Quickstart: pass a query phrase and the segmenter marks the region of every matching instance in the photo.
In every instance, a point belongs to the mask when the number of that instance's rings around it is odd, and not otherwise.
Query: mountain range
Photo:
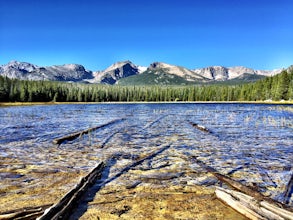
[[[266,70],[256,70],[242,66],[232,67],[214,66],[192,70],[187,68],[160,62],[154,62],[148,67],[139,66],[134,64],[130,61],[117,62],[106,69],[101,71],[94,71],[86,70],[82,65],[74,64],[57,65],[45,67],[41,67],[30,63],[24,62],[12,61],[7,64],[0,66],[0,75],[10,78],[15,78],[23,80],[44,80],[55,81],[74,82],[93,83],[129,85],[153,84],[166,85],[170,85],[174,84],[179,85],[183,85],[201,83],[221,82],[237,80],[238,81],[254,81],[261,78],[278,74],[285,69],[279,69],[270,71]]]

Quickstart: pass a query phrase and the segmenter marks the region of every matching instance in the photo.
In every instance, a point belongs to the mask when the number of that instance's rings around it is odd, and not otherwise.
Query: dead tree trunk
[[[293,175],[292,173],[291,178],[288,183],[284,194],[284,202],[285,204],[289,204],[289,202],[293,192]]]
[[[118,119],[116,120],[110,121],[110,122],[105,124],[94,127],[78,132],[73,133],[59,138],[53,140],[53,144],[60,144],[64,142],[65,141],[70,141],[75,139],[85,134],[87,134],[98,129],[111,125],[115,123],[117,123],[126,119]]]
[[[289,211],[279,207],[266,201],[261,201],[251,196],[249,196],[243,193],[228,189],[224,189],[220,187],[216,187],[215,193],[218,198],[230,206],[237,211],[250,219],[261,219],[280,220],[284,220],[286,219],[293,220],[293,213]]]
[[[0,220],[8,220],[17,219],[21,220],[30,219],[35,219],[43,214],[46,208],[50,207],[53,204],[50,204],[41,206],[33,207],[27,207],[25,208],[8,211],[9,212],[0,213]]]
[[[292,211],[292,208],[286,205],[276,201],[266,196],[265,196],[259,192],[241,183],[236,181],[229,177],[219,173],[217,170],[207,165],[203,162],[195,157],[190,158],[206,170],[211,173],[219,180],[227,184],[233,188],[248,195],[253,197],[259,201],[265,201],[274,205],[278,207],[281,207],[288,210]]]
[[[50,220],[65,219],[69,216],[71,212],[73,207],[78,203],[78,201],[86,191],[93,183],[97,178],[100,178],[102,171],[104,167],[104,163],[102,162],[96,166],[87,176],[83,177],[80,181],[76,186],[76,187],[71,190],[56,204],[52,206],[52,207],[45,211],[45,214],[41,216],[38,220]]]

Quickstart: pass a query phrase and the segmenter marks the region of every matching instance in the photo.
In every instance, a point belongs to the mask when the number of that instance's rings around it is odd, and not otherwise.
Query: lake
[[[111,161],[111,167],[107,179],[115,175],[138,158],[162,147],[167,146],[162,152],[139,165],[137,169],[148,172],[137,172],[131,171],[126,175],[120,175],[110,184],[147,184],[152,180],[157,179],[153,184],[214,186],[220,183],[210,175],[191,158],[196,158],[219,172],[256,189],[266,195],[281,202],[285,201],[284,192],[293,172],[293,105],[247,104],[217,104],[213,103],[163,104],[144,104],[76,104],[4,107],[0,108],[0,173],[0,194],[4,195],[13,194],[21,192],[25,193],[25,189],[45,183],[38,174],[42,173],[51,174],[66,172],[73,172],[83,174],[88,171],[101,161]],[[58,145],[51,143],[55,139],[79,131],[107,123],[116,119],[126,119],[91,132],[72,141],[68,141]],[[209,132],[198,129],[195,124],[205,127]],[[72,186],[73,182],[64,185],[64,190]],[[293,206],[292,197],[287,202]]]

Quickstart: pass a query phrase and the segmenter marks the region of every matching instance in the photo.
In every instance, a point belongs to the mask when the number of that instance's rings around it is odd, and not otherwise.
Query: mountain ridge
[[[0,75],[10,78],[15,78],[23,80],[43,80],[56,81],[73,82],[94,83],[111,84],[109,85],[117,84],[121,81],[127,81],[127,77],[132,77],[132,82],[135,86],[135,77],[141,80],[148,80],[153,83],[161,84],[165,85],[178,83],[184,85],[184,84],[201,83],[224,81],[236,79],[242,80],[240,79],[247,77],[259,79],[259,76],[272,76],[282,72],[285,69],[269,70],[256,70],[242,66],[229,67],[219,66],[212,66],[203,68],[193,69],[193,70],[180,66],[169,64],[162,62],[153,62],[147,67],[139,66],[128,60],[124,61],[116,62],[104,70],[96,71],[86,70],[85,67],[79,64],[71,64],[57,65],[42,67],[27,62],[11,61],[8,64],[0,65]],[[291,65],[288,69],[293,68]]]
[[[119,79],[131,76],[140,73],[139,67],[134,64],[130,61],[124,61],[120,62],[117,62],[113,64],[107,68],[105,70],[101,71],[94,72],[94,78],[93,80],[89,80],[88,82],[93,83],[99,83],[110,84],[112,85],[116,83]]]

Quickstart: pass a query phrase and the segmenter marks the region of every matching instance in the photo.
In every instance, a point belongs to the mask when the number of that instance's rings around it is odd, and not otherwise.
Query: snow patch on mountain
[[[264,70],[254,70],[254,69],[241,66],[229,67],[217,66],[213,66],[191,70],[186,68],[161,62],[153,62],[149,67],[139,66],[134,64],[130,61],[126,61],[118,62],[113,64],[104,70],[93,72],[85,69],[82,65],[75,64],[53,65],[55,66],[42,67],[25,62],[12,61],[7,64],[0,66],[0,75],[23,80],[48,80],[55,81],[78,82],[113,84],[117,83],[120,79],[150,71],[151,73],[160,75],[162,74],[166,74],[170,76],[179,76],[191,82],[197,82],[195,81],[206,82],[210,80],[221,81],[231,80],[236,78],[240,79],[248,74],[255,75],[272,76],[281,73],[281,71],[286,69]],[[288,70],[293,67],[292,66],[287,69]]]
[[[41,80],[64,81],[73,81],[75,82],[93,78],[92,71],[86,71],[84,67],[80,65],[74,64],[57,65],[48,67],[41,67],[25,62],[12,61],[7,64],[1,66],[0,70],[0,74],[7,77],[11,78],[15,78],[25,80]]]
[[[282,69],[278,69],[271,71],[260,70],[256,70],[249,68],[241,66],[230,67],[216,66],[212,66],[210,67],[202,68],[193,70],[194,72],[207,78],[211,80],[222,81],[234,79],[239,77],[245,74],[259,75],[270,76],[276,75],[282,71]]]
[[[145,72],[146,71],[148,67],[142,66],[137,66],[139,74]]]

